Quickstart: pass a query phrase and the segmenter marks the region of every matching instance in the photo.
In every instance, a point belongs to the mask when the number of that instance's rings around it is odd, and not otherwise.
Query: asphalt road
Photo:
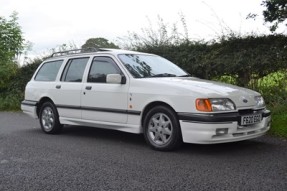
[[[160,152],[152,150],[147,146],[142,136],[132,134],[87,127],[79,127],[71,126],[65,127],[60,135],[48,135],[41,132],[38,121],[31,118],[21,113],[12,113],[0,112],[0,190],[29,190],[77,190],[164,190],[233,190],[287,190],[287,141],[268,136],[252,140],[235,143],[212,145],[206,145],[184,144],[181,149],[175,152]]]

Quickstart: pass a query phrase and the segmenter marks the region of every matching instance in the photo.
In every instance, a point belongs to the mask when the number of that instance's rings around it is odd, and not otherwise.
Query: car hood
[[[158,92],[168,94],[172,94],[186,96],[194,96],[200,98],[229,98],[235,102],[237,106],[242,106],[242,107],[246,106],[255,105],[254,95],[255,96],[260,94],[252,90],[244,88],[229,84],[201,79],[192,77],[162,77],[160,78],[148,78],[140,79],[154,92]],[[247,99],[248,103],[247,104],[242,101]]]

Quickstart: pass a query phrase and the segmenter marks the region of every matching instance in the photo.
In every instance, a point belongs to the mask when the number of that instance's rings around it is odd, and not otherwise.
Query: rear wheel
[[[50,134],[56,134],[60,132],[62,128],[62,126],[59,121],[59,116],[56,108],[53,103],[49,102],[45,102],[41,107],[39,115],[39,117],[41,128],[45,133]]]
[[[182,142],[181,132],[179,122],[177,118],[175,113],[169,108],[164,106],[157,106],[153,108],[147,113],[147,114],[144,120],[144,134],[146,142],[154,149],[157,150],[165,151],[172,150],[176,149]]]

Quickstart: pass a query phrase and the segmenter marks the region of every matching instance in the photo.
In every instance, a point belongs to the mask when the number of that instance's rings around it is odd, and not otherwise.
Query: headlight
[[[265,103],[263,97],[261,96],[256,96],[254,97],[256,104],[256,106],[259,107],[265,107]]]
[[[226,98],[213,98],[209,99],[197,99],[196,102],[196,109],[199,111],[209,112],[216,111],[231,111],[236,109],[235,105],[230,99]]]

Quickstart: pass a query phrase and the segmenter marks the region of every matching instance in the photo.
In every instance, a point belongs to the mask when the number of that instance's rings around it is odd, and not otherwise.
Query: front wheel
[[[49,102],[45,102],[42,106],[40,110],[39,117],[40,124],[43,131],[48,134],[55,134],[60,132],[62,128],[62,126],[59,121],[59,116],[56,108],[53,103]]]
[[[153,108],[147,113],[147,114],[144,120],[144,136],[146,141],[153,149],[163,151],[167,151],[176,149],[182,143],[182,139],[180,125],[175,113],[170,108],[163,106],[157,106]]]

